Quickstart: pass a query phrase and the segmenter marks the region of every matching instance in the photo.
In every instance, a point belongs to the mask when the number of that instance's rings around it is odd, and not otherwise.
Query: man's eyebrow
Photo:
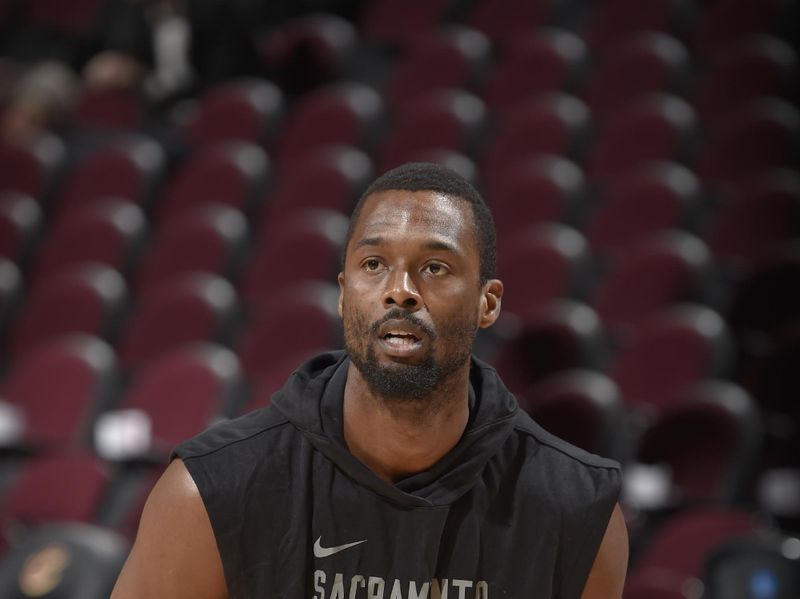
[[[424,247],[428,250],[439,250],[446,251],[458,254],[461,253],[454,245],[440,240],[433,240],[426,243]],[[364,238],[356,242],[354,250],[365,246],[378,246],[386,244],[386,238],[379,236]]]
[[[385,244],[385,239],[382,237],[367,237],[369,238],[364,238],[358,241],[355,246],[355,249],[365,246],[377,246]]]

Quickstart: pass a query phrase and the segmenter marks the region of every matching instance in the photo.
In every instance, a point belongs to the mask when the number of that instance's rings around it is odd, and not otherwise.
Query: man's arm
[[[616,505],[610,518],[602,541],[595,559],[582,595],[582,599],[621,599],[624,585],[628,561],[628,536],[624,518],[619,505]]]
[[[208,516],[196,485],[181,460],[175,458],[155,485],[145,505],[135,543],[113,590],[111,599],[140,599],[146,597],[161,597],[173,599],[226,599],[228,595],[220,557]]]

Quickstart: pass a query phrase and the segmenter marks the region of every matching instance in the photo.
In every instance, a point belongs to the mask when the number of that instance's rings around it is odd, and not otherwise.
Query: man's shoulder
[[[520,408],[515,415],[514,429],[517,434],[532,441],[526,444],[527,450],[541,459],[545,458],[558,463],[567,463],[580,468],[620,471],[620,464],[616,461],[593,454],[566,441],[547,431],[532,419],[525,411]]]
[[[184,460],[201,457],[216,453],[234,451],[253,444],[268,442],[265,438],[271,431],[276,432],[288,423],[288,419],[279,411],[271,407],[258,409],[231,420],[227,420],[217,423],[198,435],[178,445],[173,451],[173,457],[178,457]]]

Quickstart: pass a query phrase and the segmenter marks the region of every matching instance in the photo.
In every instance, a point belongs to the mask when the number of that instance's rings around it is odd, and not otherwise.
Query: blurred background
[[[581,447],[622,462],[626,474],[622,500],[632,542],[626,599],[800,598],[800,203],[797,4],[789,0],[289,0],[0,0],[0,597],[106,598],[132,541],[144,501],[174,445],[216,422],[262,406],[302,360],[322,349],[341,347],[335,280],[350,208],[368,183],[384,170],[409,160],[446,163],[477,185],[495,214],[499,245],[499,274],[506,284],[502,319],[478,338],[476,353],[495,365],[524,408],[546,428]]]

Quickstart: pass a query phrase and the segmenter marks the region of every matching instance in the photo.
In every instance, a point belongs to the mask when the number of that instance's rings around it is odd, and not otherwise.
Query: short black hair
[[[465,201],[471,206],[475,229],[474,233],[479,253],[480,285],[496,276],[496,232],[491,212],[479,193],[472,184],[459,174],[449,168],[433,163],[416,162],[404,164],[386,172],[373,182],[360,197],[352,212],[346,238],[342,259],[343,264],[346,256],[346,252],[356,224],[366,200],[375,193],[392,190],[415,191],[432,191]]]

